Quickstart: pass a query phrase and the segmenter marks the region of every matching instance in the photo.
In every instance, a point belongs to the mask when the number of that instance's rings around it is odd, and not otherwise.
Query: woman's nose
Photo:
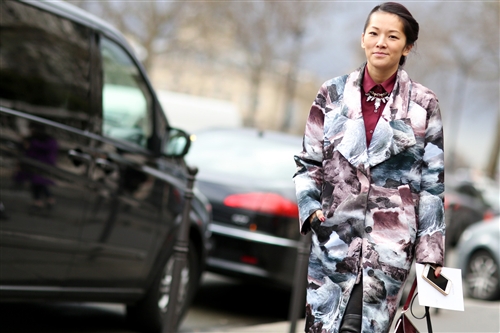
[[[385,47],[386,45],[386,41],[384,37],[382,35],[377,41],[376,46],[379,47]]]

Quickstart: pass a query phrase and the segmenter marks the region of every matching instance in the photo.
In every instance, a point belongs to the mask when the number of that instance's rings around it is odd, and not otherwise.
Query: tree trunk
[[[498,170],[498,163],[500,152],[500,115],[497,115],[496,135],[495,135],[489,162],[488,163],[486,171],[487,172],[487,176],[491,178],[492,179],[496,179]]]
[[[285,86],[285,107],[282,122],[280,127],[281,131],[288,132],[292,124],[292,120],[294,115],[294,101],[296,92],[297,84],[297,76],[298,68],[302,52],[303,30],[298,28],[294,35],[294,45],[289,64],[289,68],[286,79]]]
[[[448,165],[450,172],[454,172],[456,167],[458,148],[457,140],[458,140],[461,121],[463,110],[463,106],[467,90],[468,77],[468,73],[463,71],[460,67],[458,73],[457,84],[455,90],[452,109],[448,114],[450,115],[450,119],[447,137],[445,138],[451,143],[447,145],[451,148],[451,154],[449,155],[450,159]]]
[[[252,68],[251,78],[250,83],[250,90],[249,94],[250,104],[247,114],[244,121],[244,125],[248,127],[254,127],[256,123],[256,117],[259,101],[259,92],[262,79],[262,66],[259,65]]]

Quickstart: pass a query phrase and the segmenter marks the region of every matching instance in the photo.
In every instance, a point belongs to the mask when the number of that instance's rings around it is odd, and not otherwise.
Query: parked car
[[[127,315],[144,332],[160,332],[167,309],[172,278],[173,248],[185,201],[186,171],[184,159],[190,144],[189,136],[184,131],[170,127],[145,72],[122,35],[108,24],[65,2],[39,1],[2,1],[0,8],[0,193],[0,300],[5,301],[70,301],[119,302],[127,305]],[[210,243],[208,226],[211,216],[209,203],[202,194],[196,193],[191,206],[188,262],[183,269],[178,308],[178,323],[188,307],[197,287]]]
[[[256,282],[262,282],[286,288],[292,287],[299,237],[298,211],[292,175],[296,172],[293,156],[301,149],[301,138],[281,133],[244,128],[238,129],[227,129],[209,130],[197,133],[196,138],[186,159],[191,164],[199,167],[196,183],[201,192],[205,194],[211,203],[213,211],[213,220],[210,228],[214,242],[207,261],[207,270]]]
[[[465,288],[469,296],[473,298],[485,300],[500,300],[500,216],[497,216],[493,219],[478,222],[468,227],[462,234],[457,246],[457,267],[461,269],[463,275]]]
[[[446,211],[445,215],[446,223],[446,243],[447,247],[455,247],[463,231],[469,226],[484,219],[491,219],[494,215],[499,213],[498,208],[498,202],[495,207],[495,202],[490,202],[484,192],[478,185],[470,181],[462,181],[451,186],[447,186],[445,196],[445,207]],[[498,201],[498,188],[497,190],[496,201]]]

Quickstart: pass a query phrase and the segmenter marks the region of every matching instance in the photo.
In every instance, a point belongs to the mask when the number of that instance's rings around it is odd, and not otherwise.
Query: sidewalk
[[[500,302],[488,302],[465,299],[465,312],[439,309],[435,314],[435,309],[431,309],[432,324],[434,333],[484,333],[488,332],[500,333]],[[222,330],[219,332],[230,333],[289,333],[290,327],[290,322],[279,322],[277,323],[237,328],[230,328]],[[427,332],[426,320],[417,320],[411,317],[412,321],[421,332]],[[304,318],[296,322],[296,333],[303,333],[304,325]],[[423,308],[414,304],[414,309],[415,315],[420,316],[424,313]],[[399,316],[399,310],[397,316]]]

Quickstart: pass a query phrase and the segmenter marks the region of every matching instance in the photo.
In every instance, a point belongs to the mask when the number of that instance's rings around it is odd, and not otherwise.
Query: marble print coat
[[[365,65],[350,74],[332,79],[323,84],[311,108],[306,125],[302,152],[295,156],[297,171],[294,177],[298,202],[301,234],[313,231],[309,262],[306,313],[306,333],[337,333],[353,287],[362,275],[363,291],[363,309],[362,332],[387,332],[394,318],[412,262],[443,264],[445,231],[443,201],[444,187],[443,137],[441,116],[437,98],[431,90],[411,80],[403,69],[399,69],[394,89],[378,122],[368,148],[361,108],[361,86]],[[322,210],[326,218],[324,222],[306,222],[309,216],[318,209]]]

